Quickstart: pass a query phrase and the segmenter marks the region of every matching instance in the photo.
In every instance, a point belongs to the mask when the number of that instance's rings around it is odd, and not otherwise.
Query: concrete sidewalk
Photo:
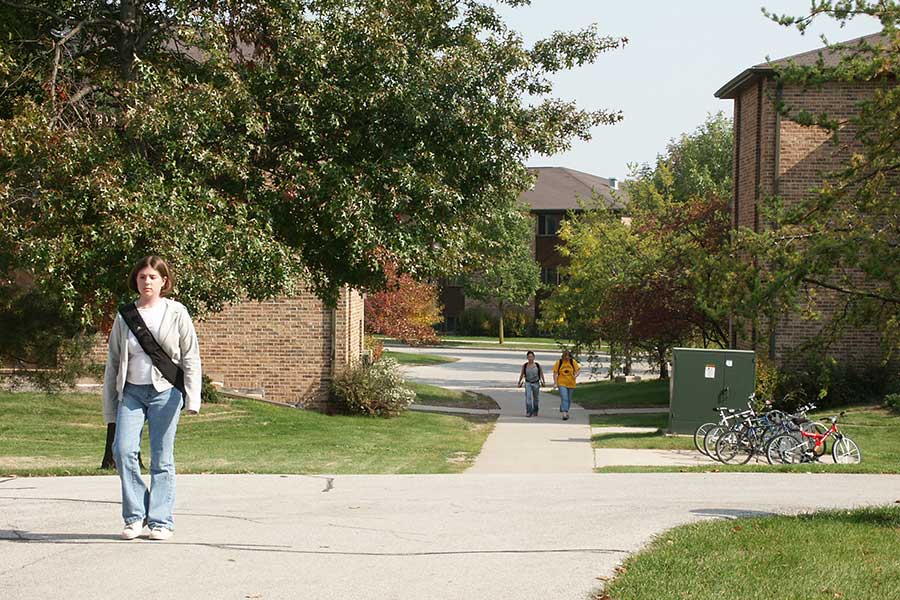
[[[585,600],[622,561],[668,527],[699,520],[887,503],[900,499],[900,476],[720,473],[716,474],[588,474],[534,475],[377,475],[373,476],[179,475],[175,537],[163,542],[121,540],[120,489],[116,476],[0,479],[0,597],[4,600],[93,600],[123,597],[134,600]]]
[[[593,471],[594,465],[589,417],[581,407],[571,406],[569,421],[562,421],[559,409],[559,397],[541,392],[540,397],[540,409],[537,417],[526,418],[525,411],[524,390],[516,388],[510,390],[481,388],[477,391],[493,398],[501,408],[500,415],[493,431],[486,441],[474,464],[466,473],[589,473]]]
[[[429,348],[424,352],[458,358],[455,363],[407,368],[406,375],[411,380],[452,389],[472,390],[490,397],[500,406],[499,416],[493,431],[486,441],[474,464],[466,473],[592,473],[594,462],[588,413],[575,403],[571,408],[569,421],[562,421],[559,409],[560,397],[548,394],[550,387],[541,389],[539,416],[530,418],[525,415],[525,389],[516,387],[521,365],[525,360],[525,353],[514,357],[508,351]],[[542,366],[547,383],[552,384],[552,365],[559,354],[538,351],[535,358]],[[403,351],[419,351],[404,348]]]

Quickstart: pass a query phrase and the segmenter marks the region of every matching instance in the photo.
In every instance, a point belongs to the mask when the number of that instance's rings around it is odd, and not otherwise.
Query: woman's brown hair
[[[173,289],[174,281],[171,271],[167,263],[161,257],[154,255],[148,255],[139,260],[134,266],[131,271],[128,280],[128,286],[131,291],[138,292],[137,281],[137,276],[139,271],[146,267],[150,267],[157,271],[165,280],[160,292],[160,296],[165,296]]]

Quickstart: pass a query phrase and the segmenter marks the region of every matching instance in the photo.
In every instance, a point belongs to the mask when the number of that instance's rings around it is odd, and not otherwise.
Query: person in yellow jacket
[[[569,411],[573,392],[576,385],[576,379],[580,371],[580,366],[578,362],[573,359],[571,354],[567,349],[562,352],[561,358],[554,363],[553,368],[554,385],[558,387],[561,399],[560,410],[563,420],[569,420]]]

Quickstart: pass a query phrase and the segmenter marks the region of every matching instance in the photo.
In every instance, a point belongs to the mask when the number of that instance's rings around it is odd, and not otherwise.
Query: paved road
[[[684,522],[742,515],[885,503],[900,500],[900,476],[753,474],[684,474],[474,475],[313,477],[249,475],[221,476],[180,476],[175,537],[166,542],[118,540],[119,490],[116,477],[8,479],[0,482],[0,596],[3,600],[128,598],[134,600],[170,598],[198,599],[411,600],[582,600],[627,555],[648,542],[654,534]]]
[[[583,600],[626,557],[665,529],[685,522],[774,512],[789,513],[826,508],[891,503],[900,499],[900,476],[769,474],[595,474],[579,462],[582,473],[514,473],[516,464],[541,465],[528,441],[541,444],[539,454],[590,448],[580,432],[584,423],[555,420],[549,398],[542,409],[546,423],[510,414],[505,429],[527,433],[510,436],[519,446],[484,450],[501,460],[495,472],[458,475],[310,476],[290,475],[179,476],[175,537],[166,542],[120,541],[119,485],[116,477],[0,479],[0,600],[40,599],[92,600],[123,596],[131,599],[476,600]],[[434,382],[451,387],[489,389],[512,395],[521,357],[476,350],[482,359],[430,372]],[[548,463],[557,471],[568,462],[556,454]],[[550,365],[555,356],[538,355],[541,362]],[[544,443],[528,435],[554,436]],[[416,378],[427,378],[428,367],[422,367]]]

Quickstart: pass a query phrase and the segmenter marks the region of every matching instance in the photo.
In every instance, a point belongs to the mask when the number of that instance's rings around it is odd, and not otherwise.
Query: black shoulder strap
[[[184,381],[184,371],[174,363],[159,344],[147,327],[134,302],[119,307],[119,313],[133,334],[144,351],[150,358],[154,366],[160,371],[164,378],[168,381],[182,393],[183,403],[186,395]]]

